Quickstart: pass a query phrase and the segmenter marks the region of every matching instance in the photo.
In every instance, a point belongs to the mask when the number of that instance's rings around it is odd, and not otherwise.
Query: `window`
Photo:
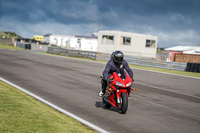
[[[105,44],[114,44],[114,36],[104,35],[102,37],[102,43]]]
[[[131,45],[131,38],[129,37],[121,37],[120,44],[123,45]]]
[[[80,37],[78,40],[77,38],[77,43],[81,44],[79,43],[81,43],[80,39],[81,41]]]
[[[155,48],[155,40],[146,40],[146,47]]]

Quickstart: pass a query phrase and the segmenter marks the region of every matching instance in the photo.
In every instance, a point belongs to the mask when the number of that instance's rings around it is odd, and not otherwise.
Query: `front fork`
[[[127,98],[128,97],[131,91],[131,90],[130,88],[128,92],[126,89],[122,89],[118,90],[118,88],[116,94],[117,98],[117,102],[119,105],[122,101],[121,97],[121,93],[124,92],[127,94]]]
[[[120,97],[121,95],[121,93],[118,89],[116,94],[117,96],[117,102],[118,104],[121,103]]]

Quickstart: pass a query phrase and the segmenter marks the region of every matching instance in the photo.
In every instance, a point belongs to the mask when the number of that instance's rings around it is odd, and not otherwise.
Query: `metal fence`
[[[187,63],[170,62],[162,61],[156,61],[156,59],[137,57],[135,57],[125,56],[125,60],[130,64],[144,66],[146,66],[160,68],[175,70],[185,71],[187,66]],[[96,60],[99,60],[106,61],[110,59],[110,54],[97,53]]]
[[[146,66],[161,68],[168,69],[176,70],[185,71],[186,69],[187,64],[185,63],[170,62],[160,61],[149,60],[136,58],[129,58],[125,60],[127,60],[127,62],[129,62],[131,64]]]
[[[96,56],[97,52],[85,51],[76,50],[66,49],[54,46],[50,46],[50,48],[49,46],[47,52],[50,53],[62,55],[77,57],[80,57],[92,59],[96,60]]]
[[[156,61],[155,59],[151,59],[139,57],[135,57],[125,56],[126,61],[130,64],[137,65],[153,67],[160,68],[176,70],[185,71],[187,66],[187,64],[185,63],[170,62],[160,61]],[[49,48],[48,46],[48,51],[46,52],[50,53],[62,55],[78,57],[90,58],[91,59],[103,61],[108,61],[110,58],[110,54],[101,53],[97,52],[85,51],[75,50],[60,48],[61,47],[50,46]]]
[[[5,38],[0,38],[0,44],[6,45],[10,45],[13,46],[14,44],[14,40]]]

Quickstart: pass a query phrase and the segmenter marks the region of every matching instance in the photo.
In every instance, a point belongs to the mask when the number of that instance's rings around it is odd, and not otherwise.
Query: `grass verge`
[[[21,50],[25,50],[25,49],[17,47],[6,45],[0,44],[0,48],[3,49],[12,49]]]
[[[164,72],[168,73],[181,75],[195,77],[200,78],[200,73],[189,72],[183,71],[173,70],[158,68],[150,67],[135,65],[129,65],[130,67],[142,69],[147,70],[151,70],[160,72]],[[80,59],[93,61],[107,63],[107,61],[99,61],[85,58],[79,57],[69,57],[72,58],[76,58]],[[70,56],[66,56],[54,54],[43,52],[38,52],[41,54],[45,54],[59,56],[68,57]]]
[[[50,55],[62,57],[66,57],[78,59],[87,60],[91,61],[104,62],[106,63],[106,61],[99,61],[92,59],[81,57],[70,56],[62,55],[55,54],[44,52],[36,52],[40,54]]]
[[[63,133],[68,132],[72,133],[83,132],[87,133],[90,132],[96,132],[85,126],[73,119],[59,112],[40,102],[26,94],[7,84],[1,81],[0,82],[0,132],[16,132],[20,133],[33,132],[38,132],[44,133],[42,132]]]
[[[188,76],[200,78],[200,73],[189,72],[183,71],[173,70],[158,68],[150,67],[142,66],[134,65],[130,65],[130,67],[142,69],[155,71],[168,73],[181,75],[186,76]]]

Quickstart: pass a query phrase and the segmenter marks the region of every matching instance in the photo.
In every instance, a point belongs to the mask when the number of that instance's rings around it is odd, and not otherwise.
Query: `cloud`
[[[196,0],[147,0],[127,0],[123,1],[119,0],[41,0],[21,0],[17,1],[9,0],[0,0],[0,30],[8,30],[13,31],[25,37],[31,37],[35,34],[57,33],[62,34],[75,34],[84,35],[88,34],[90,24],[91,31],[95,31],[95,23],[97,23],[99,28],[102,25],[103,30],[115,30],[146,34],[157,36],[159,41],[158,46],[163,47],[174,45],[188,44],[189,45],[199,45],[200,27],[199,22],[200,24],[200,1]]]
[[[22,26],[21,23],[17,21],[13,21],[13,22],[8,23],[5,25],[4,25],[8,32],[9,31],[18,31],[17,34],[21,35],[26,38],[30,38],[34,35],[44,35],[49,33],[60,34],[77,35],[88,35],[88,27],[90,27],[86,24],[78,24],[80,25],[73,24],[67,25],[59,23],[52,21],[37,23],[38,24],[24,23]],[[6,20],[0,20],[0,21],[4,23],[8,21],[8,19]]]
[[[159,32],[159,31],[156,33],[158,37],[158,44],[162,43],[163,44],[165,45],[160,45],[165,47],[174,46],[180,45],[183,46],[192,45],[194,46],[199,45],[200,40],[199,36],[196,32],[192,30],[187,30],[189,31],[182,32],[178,31],[174,32]]]

